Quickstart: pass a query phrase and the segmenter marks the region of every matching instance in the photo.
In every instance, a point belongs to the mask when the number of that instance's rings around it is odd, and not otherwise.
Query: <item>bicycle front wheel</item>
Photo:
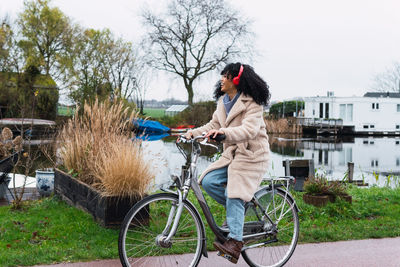
[[[297,244],[299,232],[299,222],[297,210],[292,200],[288,198],[286,192],[282,190],[276,190],[274,195],[271,190],[264,189],[257,197],[259,202],[275,225],[273,226],[259,208],[255,206],[251,203],[246,210],[245,220],[261,223],[264,231],[271,231],[265,237],[250,241],[245,246],[250,247],[242,252],[244,260],[251,266],[269,266],[274,267],[283,266],[289,259],[292,255]]]
[[[196,209],[189,202],[185,201],[176,234],[171,238],[170,242],[164,242],[165,237],[169,234],[174,219],[176,214],[176,208],[178,204],[178,196],[174,194],[164,193],[160,193],[145,198],[132,207],[126,216],[121,226],[119,237],[119,254],[121,262],[123,266],[196,266],[200,260],[205,236],[203,224]]]

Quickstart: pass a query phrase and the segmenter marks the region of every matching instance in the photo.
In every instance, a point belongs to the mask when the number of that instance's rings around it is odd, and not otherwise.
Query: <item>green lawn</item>
[[[118,254],[118,230],[104,229],[94,222],[91,216],[54,198],[45,198],[45,199],[29,203],[26,209],[22,211],[13,211],[8,207],[0,207],[0,266],[11,266],[45,264],[60,262],[78,261],[79,260],[85,261],[106,258],[116,258]]]
[[[164,116],[165,109],[163,108],[144,108],[145,117],[146,116],[154,118],[160,118]]]
[[[72,207],[54,197],[36,201],[30,202],[24,211],[14,211],[7,207],[0,207],[0,266],[8,266],[46,264],[61,262],[87,261],[97,259],[118,258],[118,230],[110,229],[104,229],[94,222],[92,217],[84,212]],[[294,195],[300,209],[300,243],[305,243],[400,236],[400,189],[376,188],[364,189],[353,187],[349,191],[353,198],[353,204],[341,201],[319,208],[305,204],[302,200],[302,193],[295,192]],[[223,222],[225,211],[221,206],[206,196],[218,224]],[[208,249],[212,250],[212,242],[214,238],[205,221],[207,231]],[[190,199],[194,202],[191,194]]]
[[[75,110],[75,108],[72,108],[64,106],[58,106],[57,111],[57,115],[60,116],[72,116],[74,114]]]

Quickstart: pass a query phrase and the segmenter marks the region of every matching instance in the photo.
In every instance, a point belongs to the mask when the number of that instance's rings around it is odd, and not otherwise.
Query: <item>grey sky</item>
[[[333,1],[317,0],[287,1],[255,0],[231,0],[232,5],[242,11],[244,15],[254,20],[252,28],[256,35],[256,47],[261,55],[253,62],[249,62],[270,86],[273,101],[305,96],[326,95],[326,91],[334,91],[336,96],[362,95],[372,86],[372,80],[376,73],[382,72],[396,61],[400,61],[400,0],[337,0]],[[138,14],[144,0],[54,0],[53,4],[58,7],[75,21],[84,26],[99,29],[109,27],[114,33],[136,43],[141,33],[141,26]],[[187,95],[179,81],[172,82],[170,78],[163,75],[159,75],[149,84],[150,88],[146,98],[162,99],[168,97],[186,99]],[[13,17],[22,10],[23,0],[0,0],[0,17],[7,13]],[[210,98],[213,84],[220,77],[216,71],[197,84],[200,89],[199,99]],[[159,2],[152,0],[147,2],[151,4]]]

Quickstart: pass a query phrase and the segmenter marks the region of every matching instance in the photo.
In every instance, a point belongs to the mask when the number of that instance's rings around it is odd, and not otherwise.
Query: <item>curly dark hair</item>
[[[242,64],[238,62],[236,63],[231,63],[226,65],[220,74],[225,75],[231,80],[238,75],[241,64],[243,67],[243,71],[239,83],[236,87],[238,91],[248,96],[251,96],[256,103],[262,105],[268,105],[270,97],[269,87],[265,81],[258,75],[250,65]],[[221,81],[219,80],[215,86],[214,96],[216,100],[225,93],[221,91]]]

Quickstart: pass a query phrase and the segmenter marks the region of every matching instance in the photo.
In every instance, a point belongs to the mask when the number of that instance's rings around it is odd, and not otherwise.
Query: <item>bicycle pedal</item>
[[[232,262],[233,262],[233,257],[230,255],[223,253],[219,251],[218,251],[217,255],[222,257]]]

